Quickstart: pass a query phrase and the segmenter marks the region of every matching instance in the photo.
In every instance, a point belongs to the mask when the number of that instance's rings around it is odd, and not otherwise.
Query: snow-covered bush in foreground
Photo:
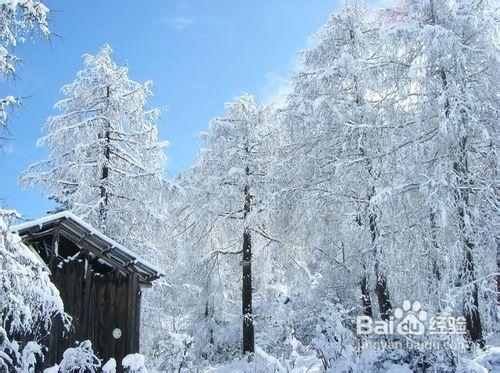
[[[116,361],[112,358],[101,368],[102,362],[94,353],[92,349],[92,344],[88,339],[64,351],[63,358],[60,363],[44,370],[44,373],[92,373],[97,372],[114,373],[116,369]]]
[[[217,361],[213,358],[206,360],[200,359],[198,351],[194,348],[185,350],[183,357],[184,368],[195,371],[217,372],[221,373],[232,372],[344,372],[356,373],[371,372],[377,373],[390,372],[489,372],[500,366],[500,356],[498,348],[490,347],[486,350],[478,352],[447,348],[436,348],[432,346],[466,346],[466,342],[462,335],[406,335],[368,336],[364,337],[356,336],[353,315],[338,304],[326,302],[318,311],[317,322],[309,344],[296,338],[292,325],[290,334],[277,346],[262,347],[268,344],[263,335],[259,336],[259,340],[254,354],[250,354],[240,357]],[[155,368],[162,372],[178,369],[180,365],[168,367],[164,364]],[[411,345],[424,347],[406,348]],[[166,361],[172,358],[164,356]],[[272,354],[269,349],[274,349]]]
[[[335,370],[344,370],[339,367],[348,367],[352,365],[355,359],[354,347],[355,339],[353,332],[345,326],[346,322],[346,316],[347,312],[341,305],[327,304],[320,315],[316,328],[316,332],[311,344],[313,348],[318,354],[323,362],[325,368],[331,368]]]
[[[102,367],[102,372],[105,373],[115,373],[116,371],[116,361],[114,358],[110,358]]]
[[[475,358],[472,361],[473,364],[477,369],[479,365],[479,371],[484,372],[490,372],[500,371],[500,347],[488,347],[485,352],[481,353]]]
[[[122,365],[125,371],[125,372],[134,373],[147,373],[148,371],[145,366],[145,360],[143,355],[136,353],[134,354],[130,354],[124,357],[122,361]]]
[[[325,369],[324,364],[318,356],[313,355],[303,356],[293,364],[288,360],[279,360],[265,352],[257,345],[255,354],[234,360],[224,364],[219,364],[203,370],[207,372],[228,373],[279,372],[288,372],[302,373],[309,372],[362,373],[366,372],[381,373],[444,372],[477,373],[498,372],[500,368],[500,352],[498,348],[491,348],[477,357],[472,359],[462,358],[456,361],[456,365],[437,365],[424,368],[415,367],[418,360],[409,363],[404,360],[408,357],[407,352],[400,350],[389,353],[385,352],[377,352],[372,349],[365,349],[351,361],[339,360],[334,363],[330,367]]]
[[[95,355],[92,349],[92,343],[88,340],[82,342],[73,348],[69,348],[64,352],[62,362],[50,368],[45,369],[43,373],[92,373],[96,372],[111,373],[115,373],[117,365],[115,358],[110,358],[103,366],[101,360]],[[145,365],[145,359],[143,355],[136,353],[125,356],[122,361],[122,366],[125,372],[132,373],[147,373],[148,371]]]
[[[167,338],[157,342],[156,350],[154,354],[157,358],[156,361],[157,368],[161,371],[169,371],[179,369],[187,365],[191,357],[190,350],[194,340],[190,335],[170,332]]]
[[[44,268],[44,264],[34,251],[22,243],[19,236],[10,232],[7,224],[12,218],[17,217],[17,212],[0,209],[0,370],[29,372],[34,370],[37,359],[42,359],[42,348],[38,343],[41,337],[49,331],[51,326],[51,320],[55,317],[60,317],[65,325],[69,325],[69,318],[64,312],[63,303],[56,288],[50,281],[49,274]],[[23,340],[25,344],[21,345],[16,340]]]
[[[59,369],[60,372],[81,372],[90,373],[97,372],[101,366],[101,361],[92,351],[92,343],[88,340],[82,342],[77,346],[73,348],[68,348],[63,354],[63,358],[60,364]]]

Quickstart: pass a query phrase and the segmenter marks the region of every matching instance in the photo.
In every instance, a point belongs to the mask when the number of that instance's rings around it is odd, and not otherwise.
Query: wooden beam
[[[57,227],[55,227],[52,234],[52,243],[51,248],[52,252],[56,257],[58,256],[59,248],[59,228]]]

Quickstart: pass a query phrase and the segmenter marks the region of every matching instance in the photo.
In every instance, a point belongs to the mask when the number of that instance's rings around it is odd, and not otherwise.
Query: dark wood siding
[[[95,261],[90,255],[83,252],[70,260],[55,256],[43,257],[44,253],[40,253],[52,272],[51,279],[60,292],[67,313],[73,318],[71,331],[64,330],[60,320],[54,320],[50,335],[45,338],[45,343],[49,350],[44,363],[44,367],[48,367],[60,362],[65,349],[75,346],[76,341],[90,340],[97,356],[105,362],[113,356],[119,365],[125,355],[139,351],[140,287],[138,276],[133,272],[125,274],[112,268],[103,271],[102,263]],[[122,333],[121,338],[115,339],[112,334],[114,328],[119,328]],[[61,246],[59,250],[72,251]],[[59,244],[69,244],[66,240]]]

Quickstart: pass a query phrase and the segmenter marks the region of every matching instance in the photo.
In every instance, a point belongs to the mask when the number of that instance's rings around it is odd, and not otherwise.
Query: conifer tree
[[[65,97],[54,106],[62,113],[48,118],[43,128],[45,134],[38,142],[38,146],[47,146],[50,158],[30,166],[21,176],[22,186],[40,185],[45,193],[57,202],[60,208],[71,210],[111,237],[134,248],[140,248],[141,254],[149,258],[154,257],[154,248],[146,242],[158,226],[161,216],[159,210],[165,182],[163,176],[165,159],[164,148],[167,143],[158,141],[158,131],[156,125],[160,110],[146,108],[148,98],[152,95],[151,82],[139,83],[128,78],[128,67],[118,67],[111,58],[112,48],[105,44],[97,55],[84,55],[84,68],[77,73],[77,79],[60,89]]]

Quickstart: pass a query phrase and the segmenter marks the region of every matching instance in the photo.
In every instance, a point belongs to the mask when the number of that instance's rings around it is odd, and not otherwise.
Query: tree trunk
[[[205,314],[204,312],[205,320],[207,321],[212,318],[211,312],[209,310],[209,303],[210,302],[206,301]],[[213,332],[213,328],[211,324],[210,326],[209,331],[209,342],[212,346],[214,343]]]
[[[392,306],[390,300],[386,277],[382,274],[380,267],[380,258],[382,254],[381,252],[379,240],[380,233],[377,224],[377,215],[373,210],[372,212],[371,200],[375,193],[375,188],[373,185],[368,192],[368,210],[369,226],[371,237],[372,248],[374,252],[374,268],[376,284],[375,285],[375,292],[377,296],[381,318],[387,321],[391,314]]]
[[[372,244],[375,252],[375,258],[374,269],[376,281],[375,291],[377,296],[381,318],[384,320],[388,320],[391,313],[392,307],[389,296],[386,277],[381,273],[380,266],[380,258],[381,254],[378,241],[379,235],[379,231],[377,227],[377,216],[374,212],[370,212],[369,217],[369,223],[372,240]]]
[[[372,317],[373,319],[373,315],[371,303],[368,286],[368,283],[365,266],[363,266],[363,270],[364,272],[361,281],[360,285],[361,287],[362,300],[363,308],[363,314],[366,316]]]
[[[439,252],[438,250],[439,248],[437,238],[437,230],[435,212],[431,211],[429,219],[430,219],[430,225],[432,241],[432,247],[437,252],[433,253],[429,253],[429,259],[431,262],[432,269],[432,273],[434,277],[438,282],[441,281],[442,276],[438,265],[436,261],[436,256],[435,254]]]
[[[245,225],[243,236],[243,245],[242,249],[243,253],[242,268],[242,304],[243,326],[243,353],[254,353],[254,330],[252,308],[252,276],[251,269],[252,257],[251,236],[250,229]],[[244,211],[244,216],[245,220],[251,208],[251,198],[248,185],[246,185],[244,192],[245,196]],[[245,172],[249,173],[248,166]]]
[[[361,280],[360,284],[362,299],[363,315],[373,318],[373,314],[371,302],[368,285],[368,277],[365,264],[364,262],[362,267],[363,271]],[[363,225],[361,218],[359,216],[355,220],[358,225],[361,226]],[[344,262],[345,264],[345,259]]]
[[[459,160],[452,165],[459,180],[459,185],[455,192],[455,197],[458,211],[460,235],[464,252],[464,266],[461,276],[463,280],[462,285],[471,283],[470,298],[472,301],[470,305],[465,304],[464,311],[467,328],[470,334],[472,341],[478,344],[481,348],[484,347],[484,342],[479,311],[479,299],[477,282],[475,284],[475,273],[473,255],[475,245],[470,238],[466,228],[467,212],[469,204],[469,188],[467,180],[467,176],[468,170],[466,148],[467,138],[463,136],[460,141]]]
[[[497,255],[496,259],[497,267],[497,273],[498,273],[496,277],[497,293],[497,304],[499,304],[500,306],[500,252],[499,247],[500,249],[500,245],[497,241]]]
[[[105,132],[101,135],[104,139],[104,155],[105,161],[101,170],[100,196],[101,198],[99,213],[100,217],[100,229],[105,231],[106,224],[105,224],[107,212],[108,202],[108,192],[106,188],[107,181],[109,174],[110,145],[110,129],[109,123],[106,119],[105,126]],[[110,96],[110,88],[108,85],[106,88],[106,99],[108,100]]]

